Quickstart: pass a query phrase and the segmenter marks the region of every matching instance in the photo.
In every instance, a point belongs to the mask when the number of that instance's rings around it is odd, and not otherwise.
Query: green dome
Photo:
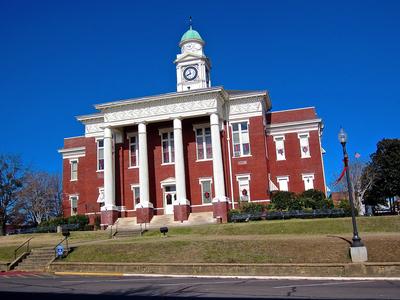
[[[181,43],[187,40],[198,40],[202,42],[204,42],[204,41],[201,37],[199,33],[195,30],[194,31],[190,25],[190,29],[184,33],[181,39],[180,43]]]

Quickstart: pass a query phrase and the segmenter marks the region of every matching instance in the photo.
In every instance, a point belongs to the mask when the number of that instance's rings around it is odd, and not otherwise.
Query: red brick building
[[[210,74],[211,65],[203,50],[204,42],[196,30],[190,28],[183,36],[180,43],[181,51],[175,62],[177,71],[177,92],[95,105],[99,113],[77,117],[85,126],[85,136],[64,139],[64,148],[58,151],[63,155],[63,203],[65,216],[73,214],[101,215],[101,223],[106,226],[115,222],[117,218],[136,217],[138,223],[150,222],[154,215],[173,214],[175,220],[184,221],[192,213],[209,211],[226,222],[227,209],[237,206],[239,200],[244,201],[267,203],[270,199],[271,192],[275,190],[288,190],[298,193],[311,188],[326,191],[321,144],[322,124],[313,107],[271,112],[271,101],[266,91],[248,91],[226,90],[222,87],[211,87]]]

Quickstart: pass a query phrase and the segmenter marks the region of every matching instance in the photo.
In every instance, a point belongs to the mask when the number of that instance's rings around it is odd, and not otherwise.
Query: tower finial
[[[191,31],[192,29],[192,18],[190,15],[189,20],[189,27]]]

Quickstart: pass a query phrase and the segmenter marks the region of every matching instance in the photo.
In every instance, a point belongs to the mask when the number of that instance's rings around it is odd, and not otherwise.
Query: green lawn
[[[89,232],[71,232],[70,244],[85,242],[89,244],[80,244],[68,257],[66,261],[129,262],[179,262],[264,263],[349,262],[348,249],[349,244],[346,240],[351,240],[352,234],[351,218],[338,218],[336,219],[312,219],[304,220],[298,219],[207,225],[202,226],[169,228],[168,238],[162,238],[158,230],[149,231],[142,237],[127,238],[116,240],[108,240],[108,233],[103,231]],[[400,216],[387,216],[383,217],[357,217],[360,235],[368,248],[369,261],[400,261]],[[18,235],[6,237],[0,237],[0,260],[10,261],[13,256],[13,249],[29,237],[34,236],[32,243],[33,247],[55,246],[63,237],[59,234],[37,234],[35,235]]]

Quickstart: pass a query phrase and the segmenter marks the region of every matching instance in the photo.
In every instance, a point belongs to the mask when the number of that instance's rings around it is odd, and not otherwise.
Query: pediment
[[[178,57],[174,62],[174,63],[187,61],[199,59],[204,59],[207,58],[202,55],[200,55],[193,53],[185,53]]]

